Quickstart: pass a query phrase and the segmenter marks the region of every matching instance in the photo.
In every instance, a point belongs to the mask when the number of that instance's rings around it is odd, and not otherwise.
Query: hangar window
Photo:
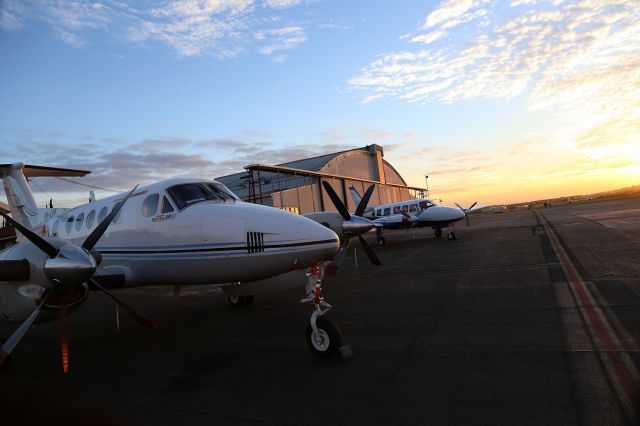
[[[390,214],[390,210],[391,212],[390,208],[385,208],[384,210],[384,214],[385,216],[389,216]]]
[[[76,221],[75,227],[77,231],[80,231],[81,228],[85,217],[84,213],[80,213],[77,218]]]
[[[174,209],[173,207],[166,196],[163,196],[161,209],[161,213],[169,213],[174,211]]]
[[[239,199],[229,190],[223,185],[217,182],[207,182],[203,183],[190,183],[178,185],[168,188],[167,191],[179,210],[181,210],[192,204],[205,201],[235,201]]]
[[[104,220],[108,213],[108,209],[105,205],[100,211],[98,215],[98,222],[100,223]]]
[[[69,216],[71,217],[68,217],[65,230],[66,230],[67,233],[70,233],[72,229],[74,220],[74,216]]]
[[[92,209],[88,214],[86,218],[86,225],[87,229],[90,229],[92,227],[95,220],[96,213],[95,209]]]
[[[394,206],[393,209],[393,214],[400,214],[400,206]]]
[[[158,209],[159,199],[159,194],[155,193],[147,196],[142,204],[142,213],[144,217],[150,217],[156,214]]]
[[[417,204],[412,204],[410,205],[409,206],[409,212],[416,212],[418,211],[418,207]]]

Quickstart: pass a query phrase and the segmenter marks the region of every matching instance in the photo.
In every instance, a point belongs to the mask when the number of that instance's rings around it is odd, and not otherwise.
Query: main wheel
[[[237,307],[250,304],[254,301],[254,296],[252,295],[248,295],[244,296],[229,296],[227,297],[229,304],[233,307]]]
[[[436,228],[435,230],[435,234],[436,238],[441,238],[442,236],[442,229],[440,228]]]
[[[317,331],[315,334],[310,324],[308,324],[306,332],[307,342],[310,349],[315,355],[321,358],[327,358],[335,354],[342,345],[342,335],[340,330],[336,324],[329,320],[319,316],[316,321]]]

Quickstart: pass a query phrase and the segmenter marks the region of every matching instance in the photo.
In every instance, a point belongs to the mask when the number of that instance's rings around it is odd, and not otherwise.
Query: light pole
[[[425,187],[426,191],[426,198],[429,198],[429,194],[428,181],[428,175],[425,174],[425,183],[426,189]]]

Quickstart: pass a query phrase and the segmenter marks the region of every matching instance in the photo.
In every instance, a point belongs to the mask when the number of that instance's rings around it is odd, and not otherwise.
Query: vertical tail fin
[[[10,210],[14,219],[26,227],[31,228],[37,225],[39,221],[38,216],[39,210],[32,192],[27,182],[27,178],[31,177],[50,176],[83,176],[91,172],[88,171],[28,165],[21,163],[13,164],[0,164],[0,176],[2,179]]]
[[[349,189],[353,199],[356,206],[359,205],[360,202],[362,198],[361,196],[355,188],[356,187],[350,186]]]

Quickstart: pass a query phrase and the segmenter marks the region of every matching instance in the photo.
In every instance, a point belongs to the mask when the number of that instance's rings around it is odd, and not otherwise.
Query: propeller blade
[[[328,276],[334,276],[337,272],[337,271],[344,259],[346,255],[349,245],[350,245],[349,238],[345,238],[341,244],[338,250],[334,256],[332,261],[327,268],[326,272]]]
[[[366,208],[372,194],[375,188],[375,184],[371,184],[361,199],[358,205],[354,214],[356,216],[362,216]]]
[[[116,216],[122,207],[131,196],[138,186],[137,184],[127,195],[123,200],[118,202],[114,207],[111,212],[94,230],[86,239],[81,247],[89,251],[95,246],[106,230],[115,216]]]
[[[342,201],[328,182],[324,181],[323,180],[322,184],[330,198],[332,202],[338,211],[345,220],[350,220],[351,216],[346,207]]]
[[[94,278],[90,278],[89,280],[91,284],[114,300],[118,304],[122,307],[140,324],[145,327],[150,328],[157,328],[157,325],[153,321],[148,319],[143,316],[133,308],[118,298],[110,292],[97,282]]]
[[[6,219],[28,239],[28,240],[39,248],[51,258],[55,258],[60,251],[43,238],[27,228],[0,210],[0,214]]]
[[[49,291],[44,298],[36,308],[30,315],[16,330],[5,342],[0,348],[0,364],[1,366],[8,356],[22,339],[29,329],[39,314],[42,308],[53,293],[53,291]]]
[[[372,264],[377,265],[381,265],[381,262],[373,250],[366,241],[361,235],[358,235],[358,237],[362,246],[362,247],[367,255]]]
[[[464,211],[466,210],[457,203],[454,204],[461,210]]]
[[[473,208],[477,203],[477,201],[473,203],[468,209],[469,210]]]

